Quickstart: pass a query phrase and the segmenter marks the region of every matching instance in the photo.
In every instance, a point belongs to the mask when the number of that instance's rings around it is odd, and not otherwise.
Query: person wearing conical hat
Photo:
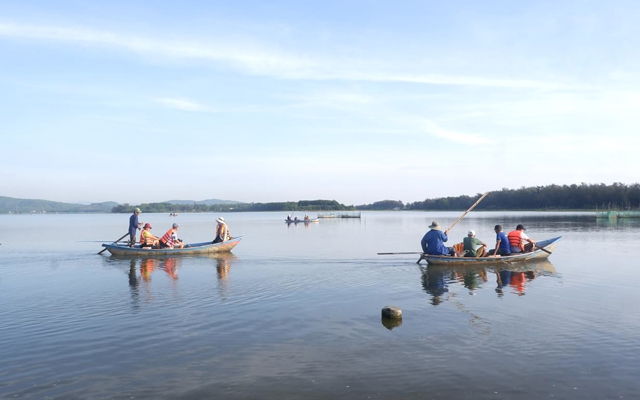
[[[425,234],[421,241],[421,246],[424,253],[430,255],[446,255],[455,256],[455,250],[451,247],[445,246],[444,243],[448,241],[448,230],[442,231],[438,221],[433,221],[429,226],[430,230]]]

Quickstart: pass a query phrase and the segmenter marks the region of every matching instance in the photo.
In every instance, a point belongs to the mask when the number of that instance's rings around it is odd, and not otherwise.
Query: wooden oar
[[[459,221],[471,211],[487,196],[489,192],[486,192],[465,212],[446,230],[447,232],[451,230]],[[376,253],[379,255],[387,255],[408,254],[424,254],[421,252],[394,252],[392,253]],[[417,263],[418,263],[425,257],[421,256]]]
[[[128,231],[127,233],[120,238],[113,242],[113,243],[117,243],[118,242],[122,239],[129,235]],[[97,253],[98,255],[102,253],[107,250],[105,247],[104,249]]]
[[[488,192],[487,192],[481,196],[473,205],[456,220],[446,231],[448,232],[461,220],[471,211],[490,193]]]
[[[547,250],[543,247],[541,247],[536,244],[535,247],[549,254],[552,254],[552,252]]]

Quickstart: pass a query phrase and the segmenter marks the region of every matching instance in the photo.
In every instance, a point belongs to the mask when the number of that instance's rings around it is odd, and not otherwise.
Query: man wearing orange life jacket
[[[513,253],[519,253],[530,252],[535,247],[536,242],[529,238],[525,233],[525,227],[521,224],[516,225],[516,230],[509,232],[507,236]]]
[[[172,228],[167,231],[162,237],[159,243],[161,248],[171,248],[169,249],[178,248],[182,249],[184,245],[177,237],[177,231],[179,226],[177,223],[173,223]]]
[[[159,248],[159,238],[152,234],[150,231],[152,228],[150,224],[146,223],[144,226],[140,236],[140,243],[141,247],[146,247]]]

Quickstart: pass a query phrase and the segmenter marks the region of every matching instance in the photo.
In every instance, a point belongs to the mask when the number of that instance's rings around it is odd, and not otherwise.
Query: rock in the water
[[[397,319],[401,319],[402,317],[402,311],[400,308],[393,306],[385,306],[382,310],[382,317],[384,318]]]

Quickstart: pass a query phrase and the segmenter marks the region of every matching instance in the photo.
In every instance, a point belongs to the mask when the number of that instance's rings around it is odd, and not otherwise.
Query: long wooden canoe
[[[485,265],[508,264],[518,263],[527,261],[547,259],[555,248],[558,242],[562,237],[557,237],[537,242],[536,250],[526,253],[519,253],[508,256],[486,257],[457,257],[441,255],[435,255],[421,254],[420,258],[418,263],[425,259],[429,265]]]
[[[173,249],[166,248],[162,249],[144,249],[137,245],[132,248],[125,244],[120,244],[113,243],[101,245],[113,255],[121,255],[144,256],[148,257],[169,255],[173,256],[202,254],[223,253],[228,253],[242,240],[243,236],[239,236],[222,243],[215,243],[207,242],[186,244],[182,249],[177,248]]]
[[[317,217],[316,219],[304,220],[305,219],[293,220],[289,220],[285,219],[285,222],[288,224],[295,223],[293,224],[302,223],[312,223],[319,222],[319,220]]]

